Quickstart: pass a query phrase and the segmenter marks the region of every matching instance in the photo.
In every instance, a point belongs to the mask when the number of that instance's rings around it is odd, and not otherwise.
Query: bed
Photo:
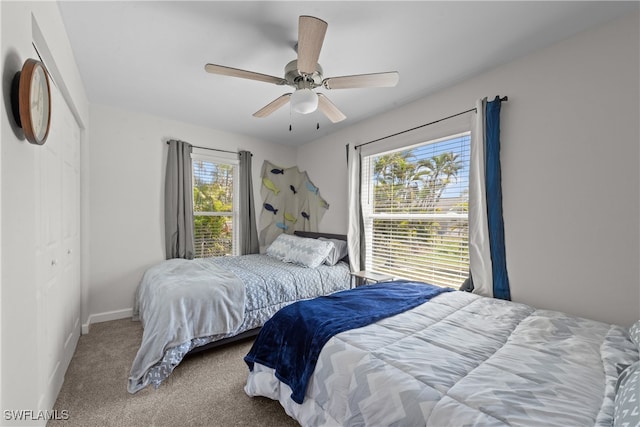
[[[193,260],[173,259],[161,262],[146,271],[135,293],[133,319],[142,321],[143,329],[141,344],[132,365],[128,382],[128,391],[133,394],[151,384],[157,388],[188,354],[257,334],[261,326],[278,310],[296,301],[333,293],[350,287],[350,275],[346,253],[346,236],[326,233],[296,232],[296,236],[282,234],[267,249],[265,254],[206,258]]]
[[[410,300],[416,299],[411,287],[436,288],[423,283],[396,281],[361,287],[303,303],[318,304],[318,308],[295,304],[282,310],[266,323],[245,360],[250,369],[244,391],[250,396],[262,396],[279,401],[287,413],[304,426],[447,426],[451,425],[512,426],[585,426],[640,425],[637,396],[640,385],[640,365],[638,351],[640,340],[640,321],[629,329],[552,311],[535,309],[527,305],[484,297],[456,290],[436,293],[405,310],[362,326],[355,322],[355,329],[344,328],[341,321],[334,321],[338,334],[328,334],[324,344],[320,338],[326,335],[326,321],[296,318],[310,312],[323,312],[335,298],[339,306],[354,303],[352,318],[367,317],[367,313],[378,310],[374,303],[358,307],[357,301],[375,300],[397,286],[409,288]],[[311,340],[280,324],[282,312],[287,321],[310,325]],[[276,353],[272,358],[265,350]]]

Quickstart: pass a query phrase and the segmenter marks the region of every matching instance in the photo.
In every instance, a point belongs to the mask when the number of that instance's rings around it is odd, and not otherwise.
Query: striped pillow
[[[295,236],[283,233],[276,238],[266,251],[267,255],[272,256],[286,262],[310,268],[315,268],[321,265],[334,248],[333,242]]]
[[[620,375],[618,381],[615,399],[613,427],[623,427],[640,426],[640,406],[638,403],[640,399],[640,361],[637,361],[625,369]]]

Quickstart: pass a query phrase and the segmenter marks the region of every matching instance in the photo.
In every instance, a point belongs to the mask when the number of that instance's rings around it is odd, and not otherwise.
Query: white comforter
[[[128,389],[131,394],[149,385],[151,378],[145,374],[163,355],[167,349],[196,338],[232,332],[239,328],[244,318],[245,298],[245,285],[235,274],[205,259],[192,260],[178,259],[167,260],[149,269],[145,274],[137,290],[134,312],[134,318],[139,315],[144,329],[143,339],[130,373]]]
[[[257,364],[249,375],[244,391],[251,396],[264,396],[280,401],[288,414],[305,426],[341,425],[392,426],[443,426],[456,425],[501,426],[510,425],[533,426],[611,426],[618,366],[627,365],[638,359],[638,352],[623,328],[551,311],[537,310],[525,305],[482,297],[462,292],[449,292],[441,295],[414,309],[365,327],[337,334],[325,345],[320,355],[303,404],[292,402],[290,388],[275,378],[271,369]]]

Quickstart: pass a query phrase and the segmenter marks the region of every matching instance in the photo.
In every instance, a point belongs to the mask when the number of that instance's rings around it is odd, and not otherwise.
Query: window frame
[[[469,242],[469,235],[468,231],[469,217],[468,208],[466,213],[449,212],[445,213],[420,213],[404,212],[400,213],[380,212],[375,212],[374,199],[374,171],[375,163],[374,158],[386,155],[408,151],[429,145],[464,137],[468,138],[469,149],[465,154],[464,167],[468,169],[470,165],[470,156],[472,136],[470,122],[459,121],[457,125],[451,126],[432,133],[430,139],[427,133],[422,132],[422,141],[409,144],[395,141],[391,149],[381,150],[374,149],[362,154],[361,174],[361,207],[363,230],[365,270],[375,270],[376,268],[373,263],[374,245],[374,237],[384,235],[384,232],[374,234],[374,220],[431,220],[435,221],[442,220],[452,221],[452,225],[461,220],[466,222],[467,234],[466,244],[467,248],[466,258],[467,264],[464,269],[458,269],[459,274],[466,278],[470,262],[468,250]],[[442,286],[459,287],[465,279],[454,275],[456,279],[461,279],[459,283],[434,283]],[[394,274],[398,277],[403,278],[398,272],[390,271],[379,271],[386,274]],[[432,236],[424,235],[425,245]],[[389,241],[402,243],[400,239],[393,239]],[[466,191],[468,198],[468,181]],[[435,265],[437,258],[433,257]],[[408,279],[415,280],[414,276]],[[425,278],[420,280],[430,281]],[[463,189],[461,194],[465,194]]]
[[[241,228],[239,214],[239,199],[240,195],[239,180],[239,160],[237,155],[227,154],[223,152],[219,152],[212,153],[211,150],[202,149],[194,147],[191,154],[192,176],[192,193],[195,187],[195,173],[194,162],[199,161],[230,166],[232,167],[232,178],[233,182],[232,197],[232,208],[231,212],[217,212],[213,211],[203,212],[196,212],[193,205],[194,235],[194,240],[196,236],[195,225],[195,220],[196,216],[217,216],[230,217],[232,222],[232,240],[231,238],[232,247],[231,256],[239,255],[240,251],[240,238]],[[194,256],[199,253],[194,247]],[[196,256],[194,258],[205,258]]]

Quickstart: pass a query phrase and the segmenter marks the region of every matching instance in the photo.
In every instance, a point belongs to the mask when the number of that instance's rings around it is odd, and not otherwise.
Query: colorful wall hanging
[[[310,231],[318,231],[318,225],[329,205],[320,195],[320,191],[313,183],[306,172],[301,172],[298,167],[282,168],[265,160],[262,167],[261,177],[262,181],[261,194],[263,203],[259,218],[260,224],[259,238],[262,245],[267,246],[281,233],[293,234],[295,230]]]

